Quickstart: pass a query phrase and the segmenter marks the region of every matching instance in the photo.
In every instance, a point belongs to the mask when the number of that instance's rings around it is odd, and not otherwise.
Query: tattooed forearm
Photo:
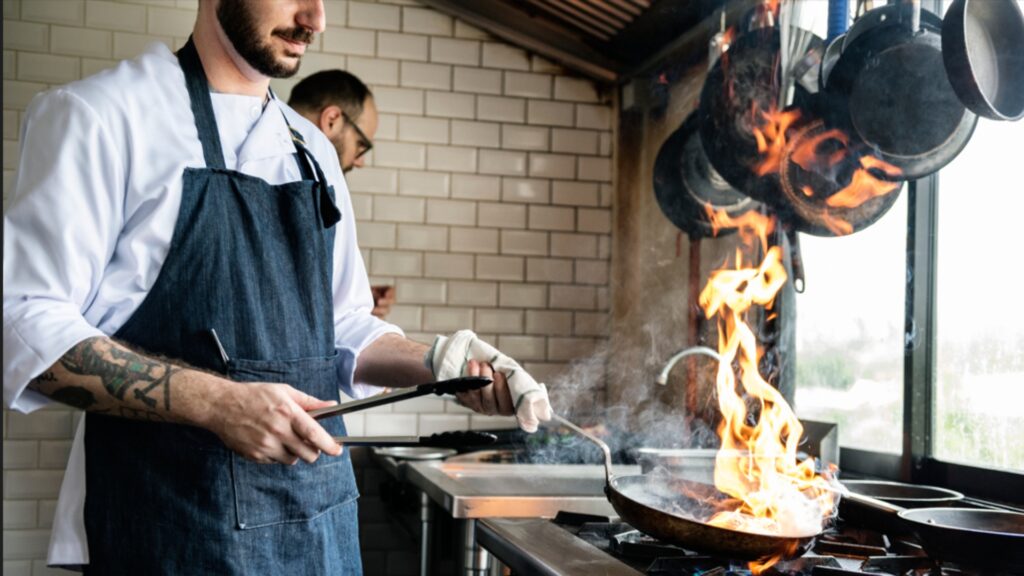
[[[158,400],[150,396],[151,393],[163,401],[162,409],[170,411],[170,379],[180,369],[164,361],[153,359],[122,347],[108,339],[89,339],[71,349],[59,362],[68,371],[74,374],[99,377],[103,386],[110,395],[120,401],[124,401],[126,393],[131,390],[133,399],[140,401],[149,408],[157,408]]]
[[[98,337],[85,340],[76,345],[49,369],[31,381],[29,387],[53,399],[79,409],[137,419],[156,421],[189,421],[188,413],[180,414],[172,410],[172,385],[182,382],[175,376],[188,368],[172,364],[169,360],[135,351],[120,343],[104,337]]]

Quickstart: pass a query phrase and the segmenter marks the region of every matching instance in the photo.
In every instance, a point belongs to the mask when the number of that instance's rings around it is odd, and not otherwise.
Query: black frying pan
[[[1024,116],[1024,16],[1015,0],[955,0],[946,13],[942,28],[942,52],[945,66],[951,85],[964,105],[977,114],[994,120],[1017,120]]]
[[[935,172],[953,160],[966,145],[977,122],[977,116],[963,105],[951,85],[943,63],[941,28],[936,26],[936,16],[904,2],[875,9],[867,13],[859,35],[852,29],[845,40],[842,53],[828,76],[826,89],[828,104],[825,108],[829,125],[840,128],[863,143],[872,154],[901,170],[900,179],[916,179]],[[867,25],[877,20],[877,25]]]
[[[699,120],[694,112],[683,123],[663,144],[656,158],[653,173],[653,185],[656,198],[662,211],[676,227],[685,232],[692,238],[709,237],[715,234],[706,210],[722,210],[734,217],[759,206],[756,202],[736,190],[717,173],[708,160],[698,133]],[[732,229],[723,229],[720,234],[730,233]]]
[[[932,558],[969,567],[1013,572],[1024,571],[1024,514],[1000,510],[949,507],[906,509],[880,500],[855,493],[845,493],[843,498],[859,509],[874,511],[873,515],[864,514],[861,518],[872,518],[866,524],[873,528],[885,531],[912,532],[918,539],[922,547]]]
[[[668,479],[651,474],[617,477],[612,475],[610,449],[604,442],[555,414],[554,419],[598,445],[604,454],[606,481],[605,493],[610,503],[622,519],[641,532],[670,543],[674,543],[687,549],[740,560],[756,560],[776,556],[787,558],[797,557],[807,551],[820,531],[809,534],[782,536],[754,533],[714,526],[685,517],[681,513],[699,511],[713,487],[680,480]]]

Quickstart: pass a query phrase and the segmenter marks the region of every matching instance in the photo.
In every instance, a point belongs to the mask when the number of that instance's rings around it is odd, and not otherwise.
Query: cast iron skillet
[[[1024,116],[1024,16],[1015,0],[955,0],[946,13],[942,28],[942,55],[951,85],[964,105],[977,114],[994,120],[1017,120]]]
[[[873,528],[899,533],[909,531],[915,535],[928,555],[938,560],[951,562],[970,567],[1016,572],[1024,570],[1024,514],[1000,510],[944,507],[908,509],[857,493],[846,493],[842,497],[861,509],[875,511],[873,515],[862,515],[857,519]]]
[[[867,146],[871,153],[902,171],[898,179],[905,180],[919,178],[937,171],[954,159],[969,141],[978,118],[961,103],[948,79],[943,62],[941,28],[935,26],[935,16],[904,3],[876,8],[866,14],[867,24],[876,19],[881,22],[856,34],[851,31],[844,43],[844,49],[828,77],[826,118],[830,126],[841,128]],[[912,31],[916,13],[920,16],[919,29]]]
[[[708,237],[715,235],[706,210],[724,210],[731,216],[737,216],[749,210],[758,208],[759,204],[731,187],[710,165],[697,130],[699,122],[694,112],[684,122],[663,144],[656,158],[653,173],[653,183],[655,195],[662,211],[676,227],[685,232],[692,238]],[[719,232],[722,236],[734,230],[726,228]]]
[[[604,442],[557,415],[553,415],[555,420],[587,438],[601,448],[605,458],[606,496],[620,517],[639,531],[664,541],[682,546],[688,549],[740,560],[755,560],[778,555],[787,558],[800,556],[809,549],[819,532],[789,536],[766,535],[714,526],[686,518],[673,512],[678,506],[691,511],[699,509],[703,498],[715,487],[674,479],[667,479],[653,474],[618,477],[612,476],[610,450]]]

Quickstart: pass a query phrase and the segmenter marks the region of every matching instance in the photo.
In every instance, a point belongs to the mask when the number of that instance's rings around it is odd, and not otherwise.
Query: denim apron
[[[206,78],[191,39],[179,54],[207,167],[184,170],[182,200],[168,255],[151,292],[114,338],[150,352],[223,374],[237,382],[284,382],[319,399],[339,400],[331,286],[334,224],[341,218],[321,169],[292,130],[303,180],[279,185],[226,169]],[[256,464],[233,453],[211,432],[191,426],[126,419],[89,413],[85,436],[87,479],[85,520],[90,562],[86,573],[144,575],[171,574],[357,574],[361,572],[356,515],[357,492],[348,449],[340,457],[320,456],[315,464]],[[346,434],[341,417],[321,421],[330,435]]]

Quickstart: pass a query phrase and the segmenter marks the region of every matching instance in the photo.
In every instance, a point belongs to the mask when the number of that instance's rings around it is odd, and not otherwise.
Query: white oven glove
[[[507,380],[518,422],[523,430],[531,433],[536,431],[540,422],[550,420],[552,412],[545,384],[540,384],[515,361],[479,338],[470,330],[461,330],[449,337],[437,336],[432,347],[428,351],[425,358],[425,364],[432,369],[436,379],[445,380],[465,376],[468,360],[490,363],[495,372],[501,372]]]

